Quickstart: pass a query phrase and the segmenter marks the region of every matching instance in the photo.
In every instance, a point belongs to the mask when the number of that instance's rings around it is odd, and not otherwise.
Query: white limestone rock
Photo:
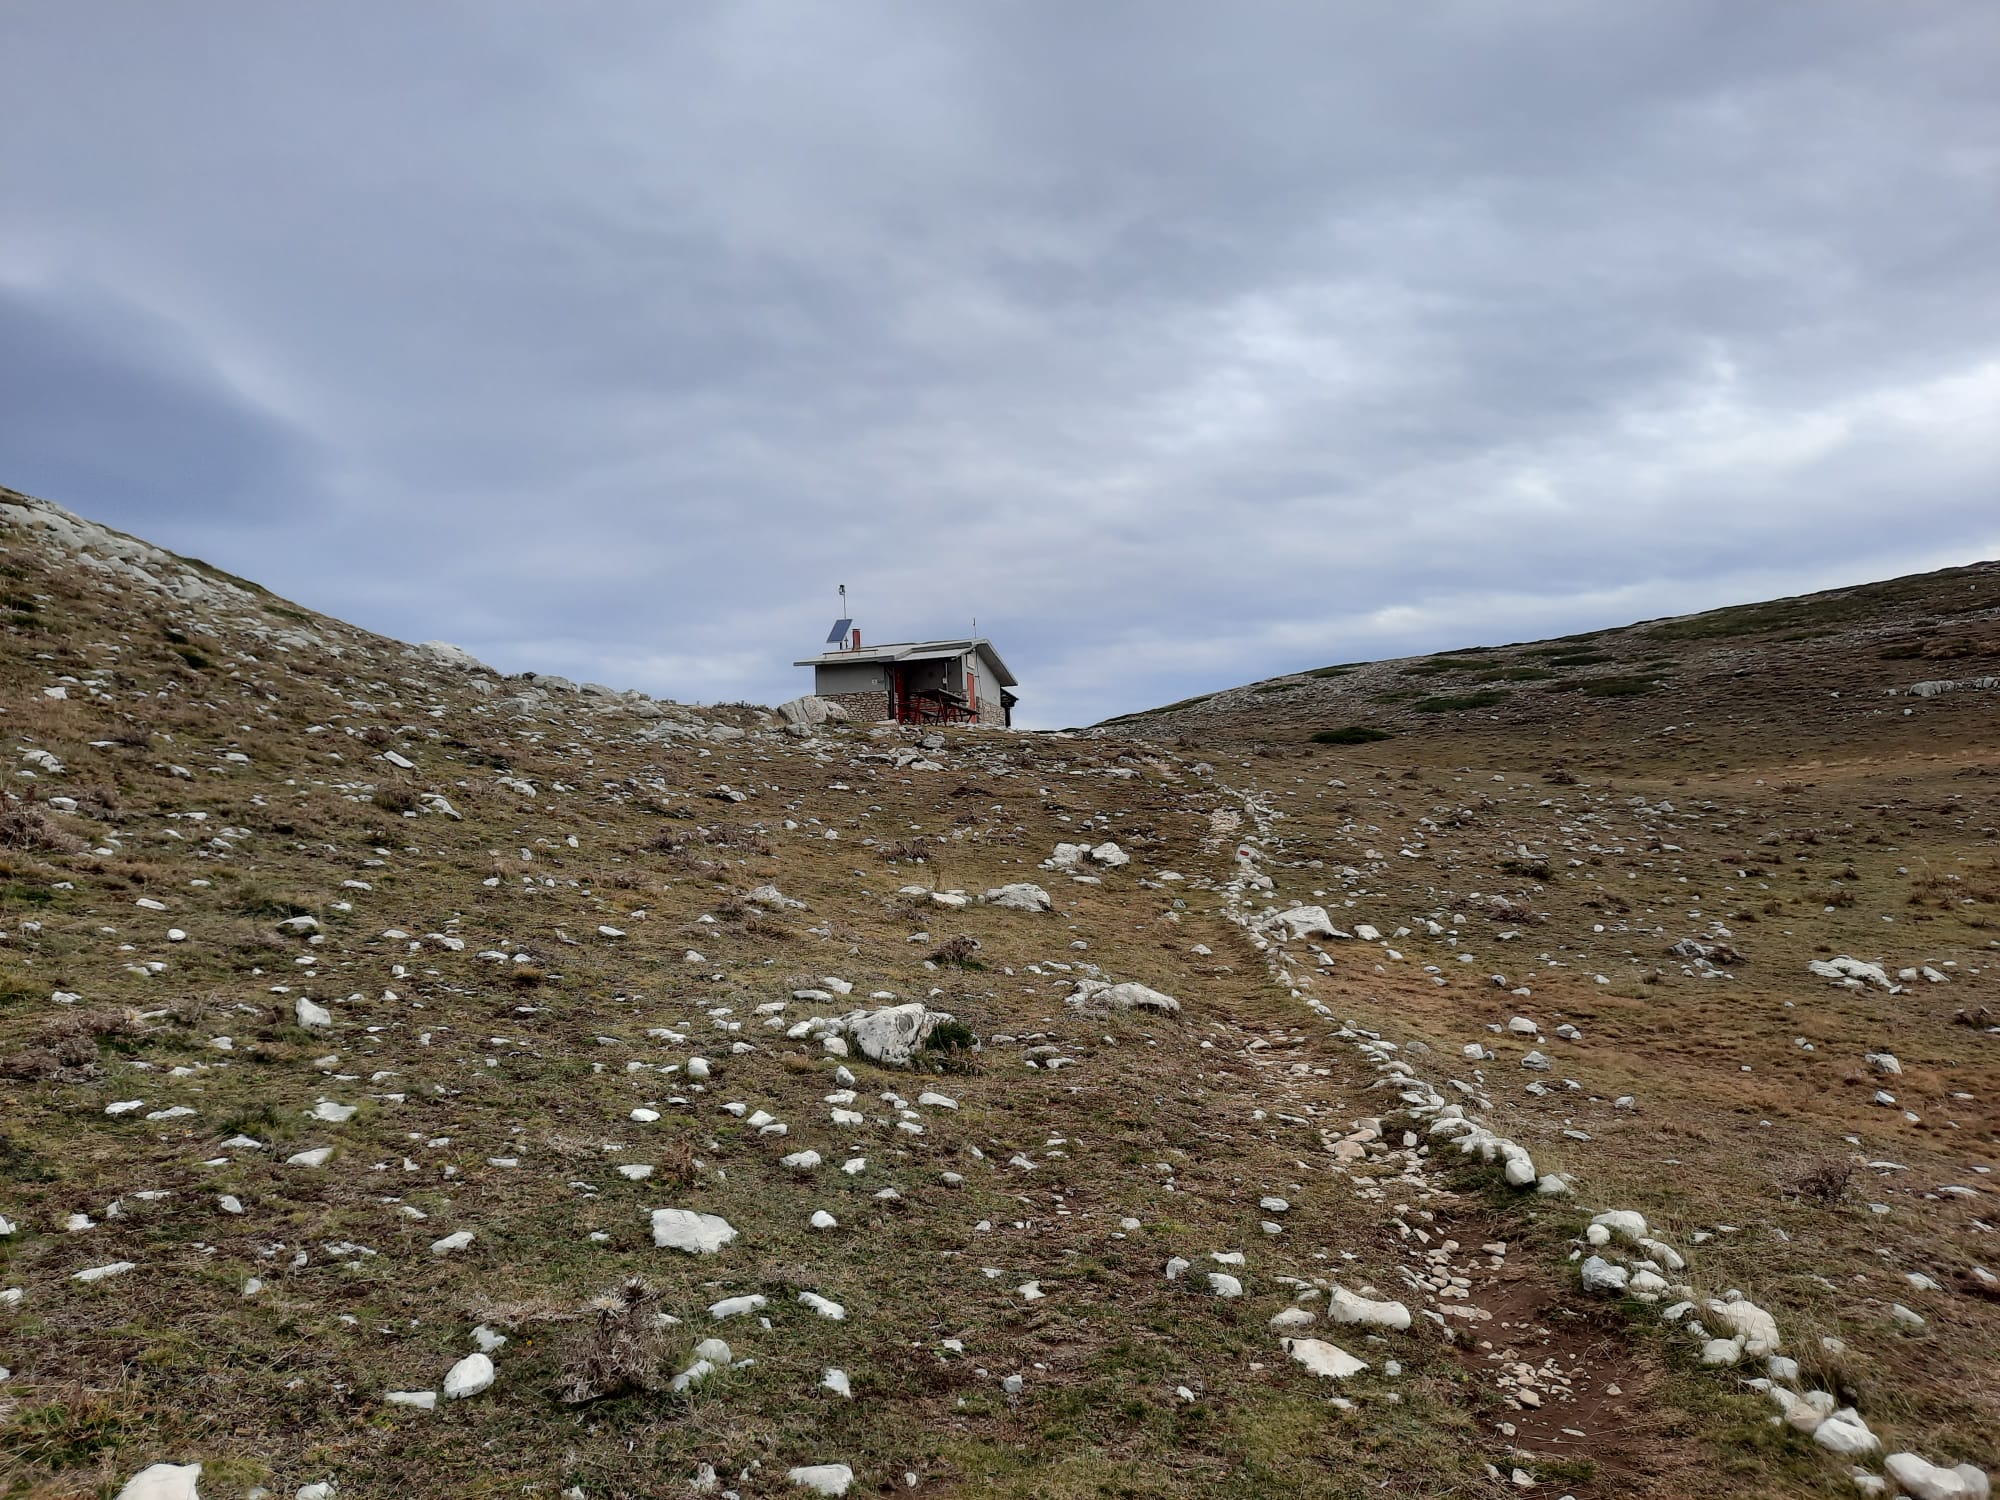
[[[1613,1210],[1596,1214],[1590,1222],[1592,1227],[1604,1229],[1608,1235],[1621,1236],[1636,1245],[1648,1236],[1648,1226],[1643,1216],[1635,1211],[1625,1210]]]
[[[495,1382],[495,1368],[489,1356],[482,1352],[474,1352],[459,1360],[448,1372],[443,1383],[443,1395],[448,1399],[463,1399],[480,1393],[490,1388]]]
[[[847,1314],[843,1305],[809,1291],[802,1291],[797,1294],[798,1301],[820,1316],[833,1321],[843,1321]]]
[[[1016,882],[987,890],[981,898],[984,903],[1007,909],[1033,913],[1050,912],[1053,908],[1053,902],[1048,892],[1038,885],[1026,882]]]
[[[126,1274],[137,1268],[136,1262],[118,1261],[81,1270],[72,1274],[71,1279],[86,1283],[91,1283]]]
[[[1594,1255],[1584,1261],[1581,1268],[1582,1287],[1587,1292],[1609,1295],[1623,1295],[1629,1281],[1629,1271]]]
[[[1411,1315],[1403,1302],[1366,1299],[1343,1288],[1335,1287],[1330,1294],[1326,1311],[1329,1321],[1341,1324],[1358,1324],[1369,1327],[1399,1331],[1407,1330],[1411,1325]]]
[[[928,1010],[920,1001],[871,1011],[857,1011],[843,1018],[842,1025],[864,1056],[885,1066],[898,1067],[908,1066],[938,1025],[953,1019],[948,1013]]]
[[[788,1470],[787,1479],[793,1485],[825,1496],[836,1497],[845,1495],[854,1480],[853,1472],[849,1466],[837,1463],[798,1466]]]
[[[1743,1341],[1745,1355],[1752,1357],[1760,1357],[1776,1352],[1780,1346],[1780,1334],[1774,1318],[1769,1312],[1746,1300],[1710,1301],[1706,1309],[1711,1318]]]
[[[695,1254],[714,1254],[737,1237],[738,1231],[720,1216],[681,1209],[668,1208],[653,1211],[650,1216],[652,1234],[656,1247],[678,1249]]]
[[[1932,1464],[1912,1453],[1902,1452],[1889,1455],[1884,1466],[1888,1476],[1902,1492],[1916,1500],[1989,1500],[1991,1489],[1987,1475],[1973,1465],[1962,1464],[1950,1469]]]
[[[1314,1374],[1321,1377],[1344,1380],[1368,1368],[1367,1364],[1333,1344],[1313,1338],[1286,1338],[1281,1341],[1287,1353]]]
[[[805,695],[779,705],[776,710],[790,728],[808,731],[828,722],[845,722],[849,717],[846,706],[834,700],[813,695]]]
[[[1807,965],[1809,972],[1844,987],[1859,989],[1871,984],[1885,990],[1895,990],[1895,985],[1881,966],[1862,962],[1846,955],[1829,960],[1810,960]]]
[[[1176,1014],[1182,1009],[1178,999],[1136,982],[1111,983],[1103,981],[1085,979],[1077,982],[1076,990],[1066,1000],[1072,1008],[1091,1011],[1138,1010],[1161,1014]]]
[[[116,1500],[200,1500],[197,1487],[202,1470],[201,1463],[182,1465],[157,1463],[135,1473],[119,1491]]]
[[[1300,905],[1275,913],[1269,920],[1271,925],[1283,927],[1287,936],[1294,941],[1317,937],[1331,939],[1340,936],[1325,908],[1318,905]]]
[[[1733,1366],[1741,1361],[1745,1353],[1744,1344],[1742,1338],[1714,1338],[1705,1341],[1700,1352],[1700,1362],[1705,1366],[1718,1367]]]
[[[1826,1418],[1812,1433],[1813,1440],[1830,1451],[1845,1457],[1858,1457],[1880,1448],[1879,1440],[1853,1408],[1842,1408]]]

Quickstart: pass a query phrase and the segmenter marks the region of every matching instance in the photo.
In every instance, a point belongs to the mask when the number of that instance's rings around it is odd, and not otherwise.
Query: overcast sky
[[[695,701],[783,699],[810,687],[790,662],[819,648],[844,581],[867,640],[988,633],[1023,682],[1022,722],[1055,727],[1328,662],[1533,637],[2000,556],[2000,5],[1557,0],[1400,5],[1305,3],[476,3],[169,6],[74,1],[0,8],[8,96],[0,140],[0,479],[390,635],[455,641],[503,670],[545,670]]]

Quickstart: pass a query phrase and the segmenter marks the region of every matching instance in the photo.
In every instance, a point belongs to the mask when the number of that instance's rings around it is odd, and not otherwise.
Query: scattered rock
[[[668,1208],[653,1211],[650,1217],[655,1247],[680,1249],[689,1253],[714,1254],[737,1237],[738,1231],[721,1217],[689,1210]]]
[[[490,1388],[495,1382],[495,1368],[490,1357],[482,1352],[474,1352],[459,1360],[448,1372],[443,1383],[443,1395],[448,1399],[461,1399],[478,1394]]]
[[[1335,1345],[1318,1339],[1288,1337],[1281,1341],[1287,1353],[1317,1376],[1339,1380],[1344,1380],[1368,1368],[1367,1364]]]

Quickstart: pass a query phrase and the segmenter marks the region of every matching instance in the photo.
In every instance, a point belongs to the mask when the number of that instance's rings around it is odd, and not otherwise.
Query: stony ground
[[[11,1494],[109,1496],[151,1464],[202,1465],[202,1495],[443,1493],[1358,1496],[1848,1495],[1901,1449],[1943,1465],[2000,1461],[2000,1261],[1992,1239],[2000,900],[1992,696],[1978,689],[1894,701],[1838,729],[1731,698],[1727,752],[1620,717],[1613,731],[1428,713],[1380,743],[1312,745],[1316,717],[1069,736],[820,727],[492,673],[316,616],[216,571],[0,493],[9,791],[0,819],[0,1365],[0,1472]],[[1776,1385],[1853,1409],[1881,1449],[1838,1457],[1815,1416],[1773,1426]],[[1772,1366],[1744,1307],[1770,1311],[1792,1370]],[[1882,607],[1870,629],[1919,635],[1924,616]],[[913,1047],[869,1016],[910,1017]],[[1730,1364],[1700,1362],[1739,1328]]]

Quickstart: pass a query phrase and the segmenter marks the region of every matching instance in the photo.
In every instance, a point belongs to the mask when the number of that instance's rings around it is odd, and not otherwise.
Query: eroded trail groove
[[[0,506],[9,609],[0,938],[0,1465],[14,1494],[114,1496],[134,1474],[173,1495],[328,1494],[1216,1496],[1831,1496],[1895,1471],[1891,1451],[1990,1466],[1996,1409],[1992,1168],[1991,767],[1974,755],[1798,770],[1558,765],[1535,744],[1351,749],[810,723],[489,671],[460,653],[387,641],[53,508],[8,495]]]

